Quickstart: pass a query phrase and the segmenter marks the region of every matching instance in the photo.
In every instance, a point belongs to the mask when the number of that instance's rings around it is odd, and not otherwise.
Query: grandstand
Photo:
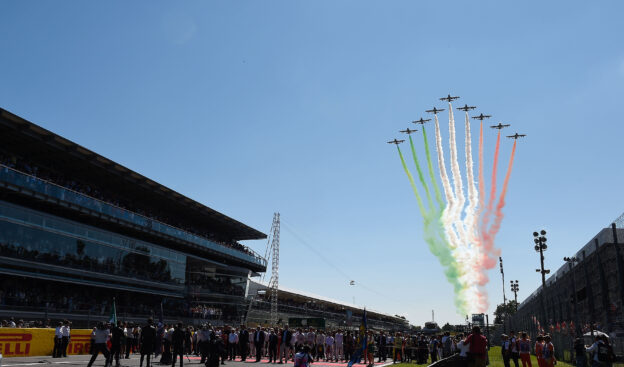
[[[250,275],[266,271],[266,260],[237,241],[263,239],[266,235],[81,146],[0,108],[0,317],[12,316],[25,319],[70,318],[79,322],[109,317],[112,301],[115,296],[118,316],[128,319],[143,319],[147,316],[168,319],[203,318],[223,322],[239,322],[246,312],[247,281]]]
[[[287,324],[289,319],[298,318],[318,318],[323,320],[326,328],[358,328],[364,309],[358,306],[307,293],[302,291],[290,289],[280,286],[278,294],[278,320]],[[258,282],[250,281],[249,290],[249,297],[252,301],[252,305],[247,316],[247,322],[265,325],[270,321],[270,306],[268,286]],[[389,331],[401,331],[409,329],[409,324],[405,317],[394,315],[390,315],[367,309],[367,323],[370,328]]]

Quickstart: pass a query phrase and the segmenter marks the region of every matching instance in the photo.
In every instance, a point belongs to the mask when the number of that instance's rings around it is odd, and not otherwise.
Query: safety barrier
[[[54,348],[54,339],[55,329],[29,328],[0,328],[0,353],[5,357],[51,356]],[[67,349],[67,355],[88,354],[90,350],[92,330],[86,329],[73,329]]]

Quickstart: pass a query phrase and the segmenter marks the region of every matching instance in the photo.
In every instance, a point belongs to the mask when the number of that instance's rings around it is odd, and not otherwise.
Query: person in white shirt
[[[331,334],[332,333],[328,333],[325,339],[325,357],[326,357],[325,361],[331,361],[331,360],[333,356],[334,338]]]
[[[468,354],[470,346],[470,344],[466,344],[464,339],[462,338],[457,344],[457,348],[459,351],[460,363],[460,367],[464,367],[468,366]]]
[[[228,336],[228,351],[229,359],[227,360],[233,361],[236,357],[236,353],[238,342],[239,342],[238,335],[235,329],[232,329]]]
[[[105,359],[105,367],[109,366],[108,365],[109,359],[109,352],[106,344],[108,339],[110,335],[110,331],[106,325],[102,322],[99,322],[96,329],[92,332],[92,339],[94,339],[94,343],[92,353],[92,357],[88,363],[87,367],[91,367],[100,352],[104,355]]]
[[[55,329],[54,340],[53,354],[52,357],[57,358],[61,356],[62,335],[62,334],[61,330],[63,325],[60,321]]]
[[[61,353],[63,357],[67,357],[67,348],[69,344],[70,340],[71,330],[70,323],[68,320],[64,320],[63,327],[62,325],[61,332]]]
[[[131,352],[133,352],[134,342],[133,326],[132,323],[127,323],[125,328],[124,329],[124,334],[126,338],[126,353],[125,358],[128,359]]]
[[[336,360],[338,361],[343,359],[344,351],[343,345],[344,337],[341,330],[338,330],[336,334],[334,339],[335,343],[334,355]]]
[[[519,367],[519,361],[518,363],[519,357],[518,345],[517,341],[518,341],[513,330],[510,333],[511,353],[511,358],[515,366],[515,367]]]

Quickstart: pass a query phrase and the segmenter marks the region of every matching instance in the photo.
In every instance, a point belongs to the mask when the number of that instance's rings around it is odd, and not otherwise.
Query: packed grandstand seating
[[[198,228],[190,227],[184,223],[179,221],[163,212],[157,212],[153,207],[148,210],[136,206],[130,201],[116,194],[96,185],[79,182],[72,178],[63,175],[61,170],[54,167],[39,167],[15,155],[0,150],[0,164],[13,169],[60,186],[118,207],[141,215],[155,221],[161,222],[205,238],[218,244],[227,247],[255,256],[258,256],[245,246],[235,241],[226,242],[216,238],[212,233],[206,232]]]
[[[105,273],[112,275],[125,276],[144,280],[166,282],[173,282],[172,276],[167,264],[164,260],[153,261],[147,256],[131,253],[126,254],[123,258],[117,258],[113,256],[91,257],[89,255],[79,254],[40,251],[36,249],[30,249],[20,246],[16,246],[12,244],[0,242],[0,256],[32,261],[39,261],[48,264],[61,266],[69,268]],[[30,246],[35,246],[38,244],[25,238],[23,239]]]
[[[138,298],[133,294],[112,291],[108,292],[102,289],[77,286],[69,284],[49,283],[44,283],[30,279],[25,279],[20,284],[16,284],[8,279],[1,279],[0,284],[0,308],[7,308],[18,311],[44,311],[48,313],[63,313],[76,315],[83,314],[88,314],[92,316],[106,316],[110,315],[113,299],[116,295],[116,307],[117,315],[122,319],[125,315],[140,316],[150,316],[156,319],[160,316],[160,303],[162,303],[164,317],[178,317],[197,318],[230,321],[239,319],[235,305],[210,305],[200,304],[189,300],[165,298],[158,296],[144,295]]]
[[[243,285],[234,285],[229,277],[213,277],[207,273],[193,272],[187,275],[187,284],[191,285],[192,288],[198,291],[208,291],[213,293],[237,296],[245,296],[245,289]]]

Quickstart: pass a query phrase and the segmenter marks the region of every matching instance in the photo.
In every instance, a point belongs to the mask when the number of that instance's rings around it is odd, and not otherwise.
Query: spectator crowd
[[[254,256],[258,256],[247,247],[235,241],[224,241],[218,238],[212,233],[203,230],[178,219],[160,208],[155,207],[147,208],[133,204],[136,202],[123,197],[108,190],[92,182],[88,183],[80,181],[74,177],[68,177],[62,173],[64,170],[58,168],[51,164],[47,164],[48,167],[41,167],[27,160],[13,154],[0,150],[0,165],[4,166],[29,175],[41,180],[49,182],[62,187],[123,209],[136,213],[153,221],[157,221],[196,235],[205,238],[222,246],[234,249],[241,252]]]

